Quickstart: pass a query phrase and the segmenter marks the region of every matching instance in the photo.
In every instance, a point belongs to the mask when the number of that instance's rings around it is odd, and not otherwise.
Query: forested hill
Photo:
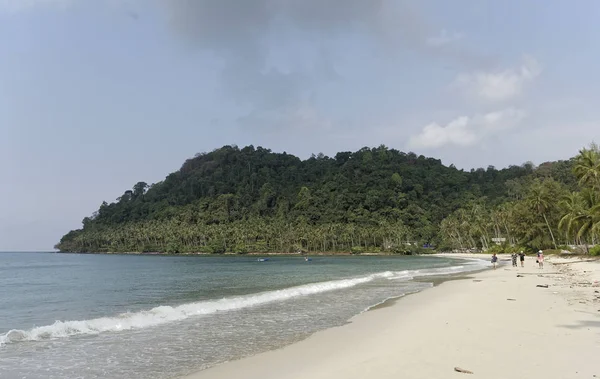
[[[304,161],[287,153],[276,153],[264,148],[226,146],[208,153],[204,153],[186,161],[179,170],[167,176],[164,181],[149,186],[141,181],[112,203],[103,202],[98,211],[83,220],[83,228],[67,233],[56,246],[60,251],[79,252],[108,252],[154,251],[175,253],[196,252],[222,253],[317,251],[404,251],[410,242],[441,244],[453,242],[451,238],[440,233],[440,225],[443,219],[460,209],[477,204],[491,209],[513,199],[519,199],[531,181],[552,177],[566,190],[574,190],[577,186],[576,178],[572,173],[572,160],[548,163],[536,168],[531,163],[499,170],[492,167],[467,172],[443,165],[440,160],[380,147],[362,149],[356,152],[341,152],[332,157],[318,155]]]

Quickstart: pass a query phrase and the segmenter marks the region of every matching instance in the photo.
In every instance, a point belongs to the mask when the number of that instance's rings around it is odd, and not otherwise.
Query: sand
[[[530,378],[559,379],[600,377],[600,285],[600,261],[588,262],[575,258],[569,260],[547,257],[544,270],[537,269],[535,258],[527,257],[525,268],[512,268],[508,257],[504,256],[498,269],[471,274],[466,279],[449,281],[430,289],[402,298],[391,305],[358,315],[346,325],[316,333],[307,339],[284,348],[220,365],[191,375],[188,379],[246,378],[251,379],[303,379],[430,378]],[[455,372],[454,367],[470,370],[473,374]],[[545,289],[536,285],[549,285]]]

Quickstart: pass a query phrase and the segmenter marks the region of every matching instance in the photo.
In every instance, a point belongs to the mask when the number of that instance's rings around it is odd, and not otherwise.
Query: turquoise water
[[[412,278],[449,274],[480,269],[488,263],[425,257],[314,257],[309,263],[300,257],[272,257],[266,262],[258,262],[256,257],[197,257],[57,254],[51,253],[0,253],[0,378],[158,378],[173,378],[223,362],[282,346],[306,337],[316,331],[343,324],[353,316],[386,299],[421,290],[432,285]]]

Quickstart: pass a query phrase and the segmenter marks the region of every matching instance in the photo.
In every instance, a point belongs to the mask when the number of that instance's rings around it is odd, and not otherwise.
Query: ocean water
[[[47,253],[0,253],[0,378],[56,379],[83,378],[163,379],[179,377],[220,363],[280,347],[302,339],[319,330],[344,324],[352,317],[383,301],[431,287],[431,282],[416,279],[472,271],[488,266],[487,262],[429,257],[339,257],[318,256],[306,263],[302,257],[271,257],[265,262],[258,262],[256,257],[190,257],[111,255],[78,255]]]

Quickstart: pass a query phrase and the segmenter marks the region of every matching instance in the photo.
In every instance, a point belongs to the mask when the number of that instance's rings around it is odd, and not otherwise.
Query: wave
[[[124,313],[114,317],[105,317],[80,321],[57,321],[53,324],[34,328],[28,331],[18,330],[12,330],[0,336],[0,345],[16,342],[35,341],[81,335],[91,335],[106,332],[113,332],[150,327],[172,322],[184,320],[190,317],[240,309],[324,292],[353,287],[357,285],[369,282],[375,279],[391,277],[395,273],[387,271],[357,278],[337,280],[310,284],[278,290],[242,296],[184,304],[176,307],[168,306],[159,306],[146,311]]]
[[[135,329],[141,329],[184,320],[195,316],[208,315],[220,312],[231,311],[299,297],[337,290],[349,288],[378,279],[401,280],[410,280],[418,276],[440,275],[465,271],[465,266],[454,266],[450,267],[422,270],[408,270],[397,272],[387,271],[356,278],[336,280],[309,284],[277,290],[228,298],[190,303],[177,306],[160,306],[144,311],[124,313],[113,317],[104,317],[79,321],[57,321],[53,324],[34,328],[26,331],[22,330],[11,330],[5,334],[0,336],[0,346],[10,343],[54,339],[80,335],[93,335],[108,332],[117,332]]]
[[[435,268],[425,269],[409,270],[393,273],[395,274],[386,278],[389,280],[411,280],[418,277],[439,276],[476,271],[481,270],[491,265],[489,262],[479,259],[470,259],[465,261],[463,265]]]

